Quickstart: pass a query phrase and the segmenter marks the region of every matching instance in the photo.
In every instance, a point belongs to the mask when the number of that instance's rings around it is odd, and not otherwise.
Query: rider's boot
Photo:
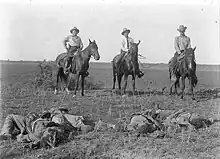
[[[145,75],[144,74],[143,72],[139,70],[139,72],[137,74],[138,78],[140,78]]]

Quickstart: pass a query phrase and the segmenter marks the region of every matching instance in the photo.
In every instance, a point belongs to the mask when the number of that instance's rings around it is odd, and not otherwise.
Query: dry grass
[[[139,92],[134,96],[129,95],[122,97],[116,92],[106,89],[98,90],[101,86],[97,87],[96,90],[87,90],[85,98],[78,96],[74,98],[70,95],[63,93],[55,95],[43,87],[44,83],[37,85],[35,77],[40,72],[33,72],[29,73],[22,73],[22,78],[19,74],[14,82],[11,84],[6,83],[2,85],[2,109],[1,124],[7,114],[14,113],[25,115],[30,111],[38,112],[62,105],[70,109],[70,113],[81,115],[88,115],[93,119],[98,121],[99,119],[105,122],[115,123],[125,118],[128,123],[129,118],[132,113],[151,108],[157,105],[164,109],[178,109],[182,108],[189,111],[197,112],[207,117],[212,117],[220,119],[219,110],[220,99],[217,95],[220,91],[219,89],[201,90],[196,93],[197,102],[193,101],[187,95],[182,102],[179,98],[168,96],[166,92],[162,93],[160,88],[144,92]],[[1,142],[0,147],[1,151],[0,158],[42,158],[40,159],[57,158],[135,158],[139,159],[144,158],[202,158],[220,158],[220,148],[219,123],[215,123],[211,127],[197,131],[189,132],[188,131],[177,134],[172,138],[156,139],[157,132],[137,138],[136,134],[129,134],[125,132],[119,132],[103,127],[97,128],[94,132],[76,137],[66,144],[50,149],[29,150],[22,145],[14,141]],[[90,84],[96,87],[97,81],[91,80]]]

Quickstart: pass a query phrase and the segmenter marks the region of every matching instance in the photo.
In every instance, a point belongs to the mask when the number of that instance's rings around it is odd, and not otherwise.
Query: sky
[[[219,13],[220,6],[217,1],[211,0],[180,1],[152,0],[147,1],[135,0],[84,0],[76,1],[62,0],[64,1],[55,0],[51,1],[47,0],[12,0],[0,1],[0,56],[0,60],[44,60],[55,60],[56,56],[65,50],[62,43],[63,39],[69,34],[69,30],[76,25],[80,30],[79,36],[81,37],[85,47],[89,44],[88,39],[96,40],[101,58],[99,62],[110,62],[114,56],[118,54],[120,50],[121,32],[124,27],[131,29],[130,36],[136,41],[141,40],[139,47],[139,52],[147,58],[141,62],[152,63],[167,63],[174,53],[174,38],[179,34],[177,30],[178,26],[182,24],[187,26],[186,35],[191,38],[192,47],[196,46],[196,59],[198,64],[220,64],[220,11]]]

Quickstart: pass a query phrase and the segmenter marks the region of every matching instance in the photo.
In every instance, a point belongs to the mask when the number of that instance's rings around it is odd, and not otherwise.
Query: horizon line
[[[53,60],[44,60],[46,61],[42,60],[0,60],[0,62],[35,62],[33,63],[38,62],[56,62]],[[160,62],[141,62],[141,64],[161,64],[168,65],[168,63]],[[109,63],[110,65],[111,61],[110,62],[100,61],[99,61],[93,61],[89,63]],[[197,63],[197,65],[207,65],[220,66],[220,64],[207,64]]]

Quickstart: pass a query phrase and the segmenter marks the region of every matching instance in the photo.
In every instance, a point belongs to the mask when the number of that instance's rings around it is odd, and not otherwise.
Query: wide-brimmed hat
[[[188,28],[186,26],[182,25],[181,24],[177,30],[180,32],[186,32],[184,31]]]
[[[77,31],[77,33],[79,33],[79,29],[76,27],[72,27],[74,28],[70,29],[70,34],[71,32],[72,34],[73,30]]]
[[[126,28],[125,27],[121,33],[123,36],[125,32],[126,32],[130,33],[130,29]]]

